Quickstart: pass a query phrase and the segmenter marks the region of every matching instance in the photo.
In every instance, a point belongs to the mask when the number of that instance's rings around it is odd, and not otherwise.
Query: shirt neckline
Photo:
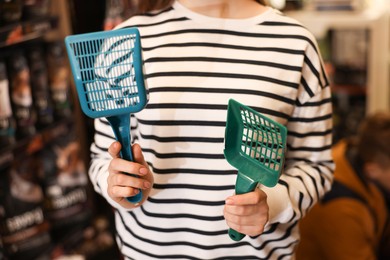
[[[266,6],[267,10],[260,14],[252,17],[241,19],[222,18],[212,17],[200,14],[193,11],[189,9],[176,0],[172,7],[178,12],[184,16],[195,22],[205,24],[214,25],[219,26],[217,25],[232,26],[245,26],[256,25],[262,23],[267,17],[273,13],[273,8]]]

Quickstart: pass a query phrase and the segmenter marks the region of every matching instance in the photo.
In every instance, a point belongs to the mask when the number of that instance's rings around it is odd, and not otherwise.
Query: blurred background
[[[89,163],[89,149],[93,135],[92,120],[84,116],[80,111],[64,46],[64,39],[67,35],[91,32],[111,29],[134,13],[134,1],[127,0],[0,0],[0,259],[120,259],[115,242],[112,223],[112,210],[104,200],[93,191],[87,177],[87,170]],[[369,114],[380,111],[390,111],[390,0],[267,0],[269,5],[298,20],[314,34],[319,44],[333,91],[334,121],[334,143],[345,137],[354,135],[360,122]]]

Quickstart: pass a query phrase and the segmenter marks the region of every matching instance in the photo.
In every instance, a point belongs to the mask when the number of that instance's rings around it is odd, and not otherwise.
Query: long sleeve
[[[119,207],[119,205],[112,200],[110,198],[107,193],[107,188],[108,168],[110,160],[112,159],[108,153],[108,148],[111,143],[115,140],[114,134],[110,127],[108,121],[103,118],[101,119],[94,119],[95,136],[94,141],[91,146],[91,164],[89,170],[89,176],[94,188],[96,192],[103,196],[113,207]]]
[[[287,124],[288,132],[288,150],[286,156],[286,167],[284,172],[281,177],[277,186],[273,188],[264,188],[268,196],[268,202],[270,206],[270,223],[278,222],[283,223],[297,220],[303,217],[308,210],[330,189],[333,179],[334,164],[331,153],[332,137],[332,115],[331,90],[323,70],[322,62],[315,44],[308,46],[303,61],[301,82],[298,91],[296,106]]]
[[[286,167],[277,185],[272,188],[264,188],[268,196],[268,201],[271,210],[270,215],[271,222],[279,222],[284,223],[302,218],[305,214],[330,188],[332,183],[334,166],[332,159],[330,150],[332,141],[331,134],[332,122],[330,104],[326,103],[320,106],[314,106],[309,109],[302,109],[315,103],[321,103],[323,95],[329,97],[329,86],[316,95],[301,107],[297,107],[294,114],[289,123],[288,146],[288,151],[286,155]],[[309,114],[307,110],[311,110]]]

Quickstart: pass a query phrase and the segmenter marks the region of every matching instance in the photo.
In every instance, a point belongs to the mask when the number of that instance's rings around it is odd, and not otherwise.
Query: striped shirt
[[[106,150],[114,140],[113,132],[105,119],[95,119],[95,139],[91,147],[92,159],[89,175],[95,188],[116,210],[117,241],[123,256],[129,259],[293,259],[295,247],[299,239],[298,222],[305,214],[330,188],[333,177],[333,162],[330,154],[332,121],[331,93],[316,42],[312,35],[296,21],[271,8],[258,16],[247,19],[222,19],[207,17],[193,12],[176,2],[169,9],[144,15],[137,15],[124,22],[120,27],[138,27],[141,33],[146,79],[149,90],[150,100],[145,109],[131,116],[132,140],[141,144],[145,158],[156,179],[149,198],[141,207],[128,211],[111,200],[107,194],[107,170],[110,158]],[[228,227],[223,216],[224,199],[233,194],[237,171],[224,159],[224,136],[228,101],[231,97],[288,127],[287,150],[285,168],[277,185],[271,188],[263,187],[270,209],[270,217],[263,234],[255,237],[247,236],[239,242],[231,240],[227,233]]]

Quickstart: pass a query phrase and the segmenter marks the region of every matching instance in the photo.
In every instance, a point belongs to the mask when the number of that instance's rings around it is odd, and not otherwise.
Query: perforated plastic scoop
[[[143,63],[141,53],[141,44],[139,31],[135,28],[126,28],[117,30],[89,33],[69,36],[65,38],[65,43],[82,111],[88,116],[92,118],[106,117],[110,124],[114,132],[116,139],[122,144],[121,154],[122,158],[133,161],[131,149],[130,124],[130,114],[141,110],[147,105],[147,92],[145,88],[143,73]],[[138,194],[132,197],[127,198],[130,202],[136,203],[142,200],[142,193],[140,189]]]
[[[230,98],[228,106],[227,119],[225,133],[225,145],[224,154],[227,161],[238,170],[235,189],[236,194],[243,194],[254,190],[258,184],[262,184],[268,187],[272,187],[276,185],[280,176],[284,163],[284,158],[286,147],[287,128],[279,123],[274,121],[254,110]],[[230,228],[229,235],[233,240],[239,241],[246,236]]]

